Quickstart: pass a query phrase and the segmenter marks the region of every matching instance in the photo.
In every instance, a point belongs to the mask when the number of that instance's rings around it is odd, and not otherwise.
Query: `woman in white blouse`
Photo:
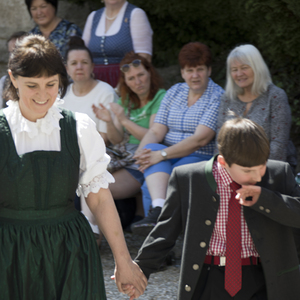
[[[106,122],[98,119],[94,113],[92,106],[94,105],[99,106],[100,104],[109,109],[109,104],[118,100],[118,98],[113,88],[108,84],[93,78],[93,69],[94,65],[92,56],[90,50],[85,45],[83,41],[80,37],[75,36],[70,38],[68,50],[67,48],[65,60],[67,71],[73,82],[69,87],[66,96],[64,97],[62,107],[75,112],[85,113],[96,123],[96,127],[106,144],[108,142]]]
[[[152,55],[152,36],[153,32],[145,12],[141,9],[131,4],[124,0],[104,0],[105,7],[90,14],[87,19],[82,37],[86,45],[91,51],[94,59],[95,65],[94,71],[96,78],[104,81],[110,84],[114,87],[117,85],[119,77],[119,63],[127,52],[133,51],[150,60]]]
[[[25,299],[44,299],[45,295],[50,299],[78,299],[79,294],[84,299],[106,299],[100,257],[94,237],[86,218],[74,208],[73,201],[78,181],[80,185],[79,192],[84,194],[88,205],[95,216],[101,229],[109,243],[116,261],[115,280],[120,291],[125,291],[133,298],[143,293],[147,281],[138,267],[132,262],[125,243],[121,226],[108,186],[114,179],[106,170],[109,159],[105,152],[105,146],[93,123],[87,115],[58,109],[55,103],[58,94],[64,96],[68,82],[66,72],[59,53],[51,42],[40,36],[28,36],[18,43],[9,61],[10,91],[11,99],[8,103],[8,107],[0,112],[0,180],[1,184],[0,207],[0,233],[1,239],[0,268],[0,290],[4,299],[19,299],[21,293]]]

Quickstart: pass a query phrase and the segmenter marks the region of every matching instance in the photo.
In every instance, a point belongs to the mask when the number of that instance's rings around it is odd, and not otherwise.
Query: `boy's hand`
[[[240,204],[246,206],[250,206],[254,205],[257,201],[261,193],[261,188],[260,186],[252,185],[242,185],[242,187],[236,191],[237,193],[236,197],[235,198],[240,201],[239,202]],[[249,197],[252,197],[252,200],[247,200],[245,199]]]

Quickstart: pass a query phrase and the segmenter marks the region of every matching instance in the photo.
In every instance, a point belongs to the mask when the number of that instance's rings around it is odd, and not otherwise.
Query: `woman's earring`
[[[20,89],[16,88],[16,93],[18,97],[19,95],[19,90]]]

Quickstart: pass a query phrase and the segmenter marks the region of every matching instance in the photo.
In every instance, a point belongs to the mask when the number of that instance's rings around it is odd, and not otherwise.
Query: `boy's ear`
[[[226,162],[223,156],[222,155],[218,155],[217,160],[222,167],[225,168],[226,164]]]

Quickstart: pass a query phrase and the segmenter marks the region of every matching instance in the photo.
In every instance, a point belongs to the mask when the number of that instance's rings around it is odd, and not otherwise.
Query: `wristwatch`
[[[160,152],[164,160],[168,159],[167,158],[167,154],[165,150],[161,150],[161,152]]]

